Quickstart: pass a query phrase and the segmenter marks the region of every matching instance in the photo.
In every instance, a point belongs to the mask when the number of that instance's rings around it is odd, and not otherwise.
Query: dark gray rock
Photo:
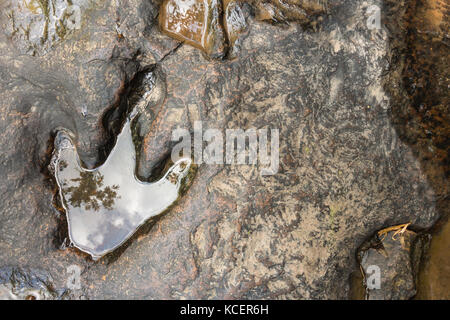
[[[417,233],[407,230],[401,234],[397,235],[392,231],[380,237],[376,236],[370,241],[376,245],[371,248],[369,243],[362,245],[370,247],[363,250],[359,253],[361,260],[361,267],[365,275],[366,295],[366,299],[373,300],[405,300],[414,297],[416,293],[416,285],[415,276],[418,271],[414,266],[412,259],[412,251],[420,249],[415,247],[417,238]]]
[[[33,269],[25,267],[3,267],[0,270],[0,300],[14,300],[19,299],[38,300],[61,299],[69,297],[69,292],[65,290],[56,290],[53,286],[53,280],[49,274],[45,270]]]
[[[383,6],[381,1],[328,1],[328,15],[313,31],[296,24],[277,26],[249,19],[248,34],[235,61],[211,61],[196,49],[179,43],[161,34],[155,22],[159,1],[129,1],[101,2],[83,15],[83,28],[46,48],[47,53],[38,57],[21,54],[20,39],[11,40],[6,33],[0,33],[0,143],[2,154],[0,166],[0,265],[45,270],[58,290],[67,289],[68,267],[75,265],[81,269],[81,289],[72,294],[76,298],[232,298],[328,299],[346,298],[349,290],[349,275],[357,266],[355,254],[361,243],[378,229],[407,221],[420,228],[430,227],[438,217],[434,193],[409,147],[400,139],[392,122],[392,103],[385,89],[387,64],[392,56],[387,29],[368,30],[366,10],[372,4]],[[55,185],[46,169],[51,151],[53,132],[62,127],[74,132],[80,156],[87,167],[94,167],[102,161],[112,145],[133,91],[133,79],[149,68],[158,70],[161,90],[147,108],[158,110],[142,122],[139,174],[146,178],[171,151],[171,131],[178,127],[192,129],[194,121],[202,120],[205,128],[271,128],[280,130],[280,167],[277,175],[261,178],[260,167],[200,165],[195,179],[180,201],[164,216],[147,224],[118,251],[95,263],[77,250],[63,245],[67,232],[63,213],[58,210]]]

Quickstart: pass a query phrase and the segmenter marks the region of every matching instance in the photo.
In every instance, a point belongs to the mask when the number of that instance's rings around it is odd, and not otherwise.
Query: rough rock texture
[[[20,1],[10,0],[6,0],[0,3],[0,7],[3,17],[1,26],[5,33],[12,41],[20,52],[32,55],[42,55],[49,51],[53,45],[60,42],[76,28],[78,28],[82,21],[82,16],[90,9],[94,2],[90,0],[75,0],[70,2],[63,0],[26,0]]]
[[[391,70],[386,80],[385,90],[390,94],[392,103],[391,120],[401,140],[409,146],[420,163],[421,168],[435,194],[436,208],[441,218],[439,222],[431,231],[433,236],[430,251],[426,256],[419,281],[417,298],[446,299],[450,282],[446,270],[450,256],[450,251],[445,249],[448,245],[448,228],[445,223],[450,215],[450,114],[449,110],[450,102],[450,71],[449,64],[450,52],[448,48],[450,44],[450,15],[448,2],[439,0],[429,0],[425,1],[411,1],[406,3],[395,1],[386,1],[387,22],[390,32]],[[403,14],[389,15],[390,12],[399,12]],[[403,89],[399,91],[396,82]]]
[[[278,26],[256,21],[251,15],[247,38],[241,43],[241,52],[234,61],[210,61],[196,48],[180,44],[161,33],[156,20],[160,1],[100,1],[83,15],[83,27],[49,48],[49,52],[38,57],[20,54],[23,43],[4,32],[0,34],[0,144],[2,152],[0,169],[0,267],[42,269],[51,277],[54,290],[67,291],[66,298],[264,298],[327,299],[346,298],[349,290],[349,275],[357,266],[355,251],[367,237],[383,227],[408,222],[419,228],[430,227],[439,216],[435,194],[409,146],[400,139],[393,124],[392,102],[386,91],[387,76],[391,54],[388,29],[368,30],[366,10],[372,3],[382,7],[382,1],[328,1],[328,15],[313,32],[294,24]],[[55,185],[46,172],[54,131],[62,126],[75,134],[81,158],[87,167],[97,166],[109,151],[129,100],[135,78],[150,67],[161,81],[160,92],[148,108],[158,110],[141,122],[142,151],[139,157],[140,174],[148,177],[160,161],[170,155],[172,130],[178,127],[191,128],[195,120],[202,120],[205,128],[278,128],[280,132],[280,169],[277,175],[262,178],[256,166],[200,165],[193,183],[178,203],[166,215],[149,223],[120,250],[96,263],[75,249],[63,246],[66,235],[64,215],[55,208]],[[71,264],[81,267],[81,290],[67,290],[68,268]],[[2,10],[0,24],[6,21]]]
[[[246,7],[244,7],[240,1],[232,0],[223,0],[223,23],[226,34],[229,47],[228,58],[233,58],[237,56],[237,51],[239,51],[240,45],[243,40],[243,36],[247,29],[247,22],[248,16],[245,12]]]

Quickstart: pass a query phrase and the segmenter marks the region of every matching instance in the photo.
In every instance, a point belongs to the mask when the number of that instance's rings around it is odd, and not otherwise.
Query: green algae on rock
[[[63,131],[59,131],[55,139],[55,175],[60,191],[60,195],[67,217],[70,239],[74,246],[87,253],[95,260],[114,250],[127,240],[144,223],[150,218],[159,215],[171,206],[178,198],[183,179],[187,176],[191,165],[191,159],[182,159],[176,162],[159,181],[152,183],[140,182],[135,176],[135,169],[136,159],[130,125],[132,120],[128,120],[119,135],[115,146],[105,163],[97,169],[91,170],[82,168],[78,155],[69,134]]]
[[[207,54],[214,57],[221,57],[225,54],[224,35],[220,22],[220,12],[221,8],[218,0],[166,0],[162,5],[160,12],[159,19],[160,26],[163,32],[176,39],[189,44],[202,50]]]

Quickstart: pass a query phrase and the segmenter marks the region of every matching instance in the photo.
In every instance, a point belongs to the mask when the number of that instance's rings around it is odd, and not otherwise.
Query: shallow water
[[[141,182],[135,177],[136,156],[130,126],[131,120],[128,120],[119,135],[115,146],[105,163],[97,169],[91,170],[84,169],[80,164],[80,160],[70,136],[61,130],[58,134],[55,141],[58,152],[55,174],[60,190],[60,195],[67,214],[70,239],[74,246],[90,254],[93,258],[97,259],[118,247],[124,242],[148,219],[162,213],[177,200],[182,181],[189,171],[191,163],[190,159],[182,159],[176,162],[159,181],[152,183]]]
[[[411,5],[410,12],[411,16],[408,33],[408,40],[407,63],[404,70],[404,84],[410,99],[410,106],[395,114],[400,120],[405,122],[400,126],[405,133],[405,139],[410,145],[421,162],[422,168],[435,192],[437,200],[437,205],[441,218],[437,225],[430,231],[432,236],[430,246],[424,257],[417,285],[417,299],[450,299],[450,226],[448,219],[450,214],[448,197],[450,186],[448,178],[450,173],[449,160],[450,115],[449,74],[449,17],[448,2],[440,0],[415,1]]]
[[[342,5],[326,19],[319,34],[253,22],[247,39],[243,40],[241,60],[224,63],[209,62],[195,49],[173,50],[178,44],[153,29],[153,19],[142,22],[132,11],[144,12],[131,1],[129,7],[110,7],[120,12],[123,34],[117,41],[108,41],[108,34],[115,39],[117,29],[105,27],[104,21],[115,21],[116,15],[111,13],[85,30],[106,29],[90,40],[67,39],[81,57],[76,62],[90,62],[82,67],[67,67],[54,86],[65,83],[69,89],[61,98],[74,102],[68,108],[64,100],[52,102],[53,88],[36,89],[24,81],[29,79],[38,85],[43,84],[38,76],[27,78],[8,88],[16,77],[8,72],[15,64],[13,59],[2,59],[2,89],[6,88],[3,96],[2,147],[5,154],[2,170],[6,192],[2,193],[1,246],[2,265],[26,263],[44,268],[54,276],[57,287],[65,286],[65,266],[75,263],[83,267],[83,294],[90,298],[227,298],[341,298],[345,292],[348,268],[356,243],[371,232],[390,223],[407,222],[411,218],[427,224],[435,213],[428,209],[427,186],[411,164],[382,109],[390,107],[390,103],[377,103],[367,92],[382,92],[377,80],[385,65],[379,62],[384,56],[384,40],[360,27],[365,26],[363,1],[358,1],[358,12],[349,4]],[[248,126],[279,126],[281,130],[282,172],[262,183],[246,168],[228,168],[217,174],[214,168],[202,168],[195,186],[180,206],[157,224],[149,235],[141,238],[118,259],[104,264],[91,262],[71,251],[57,250],[67,231],[58,225],[51,206],[52,188],[42,190],[41,177],[35,167],[37,151],[33,145],[45,146],[56,124],[77,132],[77,146],[84,146],[93,154],[111,141],[93,137],[93,130],[113,100],[112,93],[122,94],[114,82],[131,58],[120,50],[134,35],[142,40],[139,27],[145,28],[156,52],[170,52],[160,65],[168,90],[161,103],[163,112],[147,117],[161,124],[150,128],[158,139],[142,135],[142,154],[146,148],[157,150],[149,158],[164,148],[163,130],[173,124],[202,119],[221,129]],[[78,190],[73,211],[84,209],[89,215],[97,215],[94,208],[101,208],[104,220],[123,198],[121,186],[114,181],[107,182],[107,174],[80,170],[69,186],[68,199]],[[428,129],[437,128],[433,110],[418,103],[416,112],[406,108],[404,115],[394,114],[404,132],[420,123],[420,118],[430,121],[419,138],[404,141],[426,142]],[[422,145],[427,157],[436,160],[441,141],[434,130],[435,143]],[[73,53],[58,45],[49,59],[36,60],[37,65],[61,57],[73,58]],[[63,72],[38,70],[44,81]],[[36,74],[31,67],[23,67],[21,75]],[[83,118],[72,127],[68,124],[81,113]],[[432,80],[413,84],[420,89],[427,83],[434,87]],[[96,39],[107,39],[95,50]],[[167,48],[161,49],[160,38],[168,42]],[[427,56],[426,46],[416,56]],[[120,48],[109,58],[109,48]],[[117,150],[117,154],[127,159],[128,153]],[[396,81],[389,84],[402,87],[402,82]],[[156,12],[147,8],[149,18]],[[137,155],[145,164],[151,161]],[[436,178],[442,177],[441,171],[436,171]],[[24,234],[19,230],[36,230]],[[97,100],[98,106],[87,102]],[[68,115],[59,116],[60,109]],[[118,130],[110,130],[115,137]]]
[[[433,236],[424,264],[419,275],[418,288],[418,293],[415,299],[450,299],[450,223],[448,220]]]

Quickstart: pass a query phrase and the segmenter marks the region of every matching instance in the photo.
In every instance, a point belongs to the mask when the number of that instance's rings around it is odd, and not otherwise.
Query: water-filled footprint
[[[56,158],[55,163],[55,175],[59,188],[60,195],[67,217],[70,239],[74,246],[85,252],[89,253],[95,260],[112,251],[123,243],[146,221],[150,218],[160,214],[177,200],[182,181],[187,175],[191,166],[191,159],[182,159],[176,162],[159,181],[152,183],[141,182],[135,176],[136,155],[130,127],[131,119],[128,119],[118,137],[115,145],[108,158],[103,165],[93,170],[84,169],[80,164],[80,160],[69,134],[63,131],[58,132],[55,141]]]

